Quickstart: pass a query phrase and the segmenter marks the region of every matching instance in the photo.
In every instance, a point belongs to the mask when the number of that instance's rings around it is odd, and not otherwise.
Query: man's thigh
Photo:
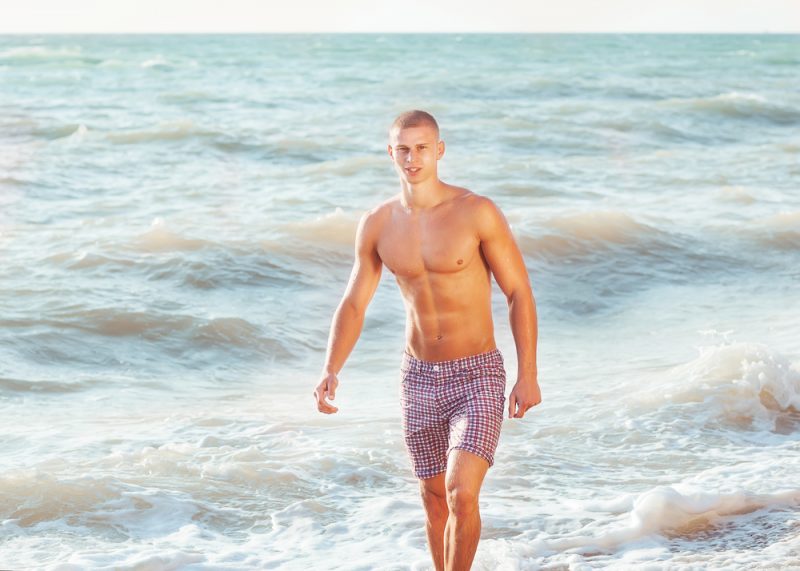
[[[447,490],[453,490],[457,488],[468,494],[477,497],[489,467],[488,461],[484,458],[467,450],[459,449],[452,449],[448,457],[447,469],[445,479],[445,486]]]
[[[434,476],[424,479],[419,479],[420,491],[423,495],[431,495],[435,496],[443,501],[446,497],[445,476],[445,472],[440,472]]]

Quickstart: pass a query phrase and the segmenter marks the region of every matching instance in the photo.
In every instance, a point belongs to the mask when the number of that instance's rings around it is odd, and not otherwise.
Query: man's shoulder
[[[499,212],[499,209],[492,199],[487,196],[482,195],[463,187],[453,187],[457,193],[456,198],[462,203],[458,205],[468,210],[472,215],[479,216],[492,216]]]
[[[463,191],[456,200],[460,200],[459,210],[467,216],[470,224],[474,227],[478,235],[482,237],[492,235],[504,224],[505,218],[502,212],[495,202],[487,196],[466,189],[458,188]]]
[[[380,203],[362,214],[359,224],[361,233],[376,238],[380,233],[393,208],[399,203],[399,196],[395,196]]]
[[[362,216],[362,223],[367,224],[375,224],[386,218],[390,213],[400,202],[399,195],[396,195],[378,204],[365,212]]]

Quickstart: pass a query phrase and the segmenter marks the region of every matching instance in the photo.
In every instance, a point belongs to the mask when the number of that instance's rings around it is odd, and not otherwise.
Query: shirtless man
[[[523,259],[504,216],[491,200],[440,180],[436,169],[445,149],[436,120],[424,111],[414,110],[399,115],[390,128],[388,152],[401,182],[401,192],[362,216],[356,235],[356,257],[347,289],[333,317],[323,373],[314,394],[319,412],[330,414],[339,411],[325,399],[334,400],[339,373],[360,335],[366,311],[385,265],[395,276],[407,310],[406,347],[402,363],[401,398],[404,439],[417,478],[427,518],[427,539],[436,570],[469,570],[480,538],[479,492],[497,445],[504,412],[505,374],[502,358],[495,344],[490,297],[492,274],[506,297],[518,360],[517,380],[508,398],[508,418],[522,418],[526,411],[541,402],[536,366],[537,320],[535,304]]]

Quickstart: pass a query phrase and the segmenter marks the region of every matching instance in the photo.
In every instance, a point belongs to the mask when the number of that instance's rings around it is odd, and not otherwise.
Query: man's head
[[[439,139],[439,125],[431,114],[417,109],[401,113],[390,126],[388,152],[393,161],[395,169],[401,179],[412,184],[418,184],[434,175],[438,180],[437,163],[444,153],[444,142]]]

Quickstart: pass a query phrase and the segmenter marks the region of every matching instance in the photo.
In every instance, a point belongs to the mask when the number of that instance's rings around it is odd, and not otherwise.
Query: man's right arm
[[[354,347],[361,332],[367,307],[373,296],[381,277],[382,263],[377,251],[378,224],[374,212],[368,212],[361,217],[356,234],[355,260],[349,281],[343,297],[334,314],[329,336],[326,356],[321,379],[314,393],[319,411],[327,414],[336,413],[339,409],[326,402],[325,398],[334,399],[338,380],[336,376]]]

